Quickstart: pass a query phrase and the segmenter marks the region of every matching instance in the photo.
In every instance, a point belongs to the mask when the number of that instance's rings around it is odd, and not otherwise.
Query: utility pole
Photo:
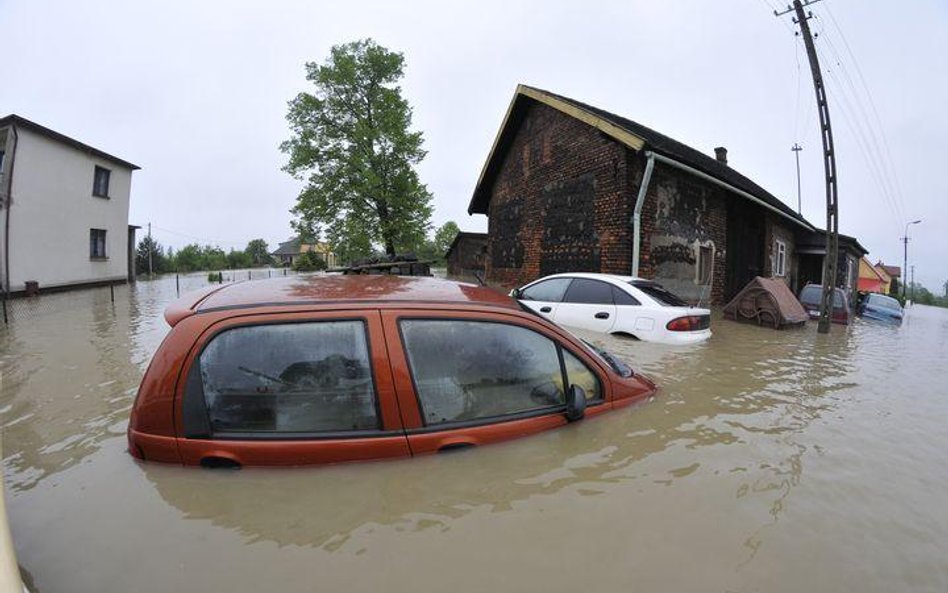
[[[804,7],[815,3],[820,0],[807,0],[804,4],[799,0],[793,0],[793,6],[782,12],[774,12],[778,17],[789,12],[795,12],[794,23],[799,25],[806,49],[814,85],[820,120],[821,137],[824,151],[824,165],[826,181],[826,208],[827,214],[826,237],[826,251],[823,264],[823,282],[818,329],[819,333],[830,333],[830,319],[836,275],[838,252],[838,206],[837,175],[834,145],[825,88],[808,20],[813,15],[804,13]]]
[[[914,273],[915,265],[911,265],[911,299],[914,305],[915,297],[915,290]]]
[[[945,294],[945,298],[948,298],[948,281],[947,279],[944,285]]]
[[[149,221],[148,226],[148,265],[149,277],[153,277],[153,270],[152,257],[153,245],[151,231],[151,224]]]
[[[797,184],[798,202],[798,214],[802,214],[801,184],[799,153],[803,148],[797,143],[790,149],[795,153],[796,161]]]
[[[907,294],[906,289],[908,276],[907,251],[907,245],[909,241],[908,228],[911,225],[920,223],[921,219],[909,222],[905,226],[905,231],[902,239],[904,246],[904,255],[901,281],[902,287],[901,293],[904,301]]]

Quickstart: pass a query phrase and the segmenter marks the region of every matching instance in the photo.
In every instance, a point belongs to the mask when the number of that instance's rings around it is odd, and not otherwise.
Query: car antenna
[[[707,294],[708,289],[710,286],[710,284],[702,287],[699,294],[699,298],[696,305],[692,306],[697,308],[701,308],[701,304]]]

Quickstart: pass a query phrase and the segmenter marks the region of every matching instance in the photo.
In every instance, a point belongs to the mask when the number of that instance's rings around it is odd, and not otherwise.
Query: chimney
[[[727,164],[727,149],[724,147],[714,147],[715,156],[716,160],[726,166]]]

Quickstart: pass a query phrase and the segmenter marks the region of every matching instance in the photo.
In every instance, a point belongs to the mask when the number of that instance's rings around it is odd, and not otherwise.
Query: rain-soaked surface
[[[948,580],[948,310],[915,306],[900,329],[862,323],[818,336],[814,323],[801,330],[777,332],[715,319],[713,340],[697,347],[674,348],[586,334],[661,383],[654,401],[521,440],[441,456],[315,468],[216,471],[135,462],[125,451],[126,420],[141,374],[167,329],[160,312],[175,293],[173,277],[116,289],[114,305],[106,288],[14,302],[12,323],[0,331],[0,411],[8,508],[17,554],[28,580],[42,592],[183,591],[583,591],[946,591]],[[183,288],[206,284],[205,276],[182,279]]]

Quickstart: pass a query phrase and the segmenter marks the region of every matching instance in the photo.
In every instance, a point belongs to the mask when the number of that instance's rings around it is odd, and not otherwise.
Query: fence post
[[[176,271],[176,296],[180,297],[180,290],[179,275]]]
[[[271,275],[271,269],[268,268],[268,278],[269,278],[273,277]]]
[[[223,280],[223,278],[222,271],[220,271],[219,270],[218,275],[219,284],[222,284]]]
[[[114,293],[114,283],[113,281],[109,281],[110,295],[111,301],[114,305],[115,300]]]

